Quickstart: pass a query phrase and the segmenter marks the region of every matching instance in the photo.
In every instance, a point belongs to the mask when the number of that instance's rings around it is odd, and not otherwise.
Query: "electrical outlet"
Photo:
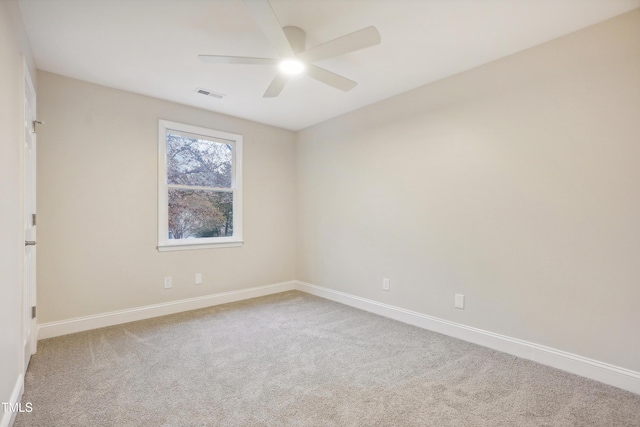
[[[390,290],[390,279],[388,278],[383,278],[383,281],[382,286],[383,290],[388,291]]]
[[[164,279],[164,288],[167,289],[171,288],[172,286],[172,277],[170,276],[165,276]]]
[[[195,284],[197,285],[202,284],[202,274],[200,273],[196,273],[195,276]]]
[[[454,304],[455,308],[464,309],[465,296],[462,294],[455,294],[455,299]]]

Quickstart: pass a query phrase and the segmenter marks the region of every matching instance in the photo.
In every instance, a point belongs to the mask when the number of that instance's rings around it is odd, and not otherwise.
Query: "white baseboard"
[[[197,309],[243,300],[264,296],[296,289],[296,281],[290,281],[240,290],[232,291],[152,305],[104,313],[54,322],[43,323],[38,326],[38,339],[44,339],[114,325]]]
[[[296,289],[311,294],[419,327],[467,341],[530,360],[607,384],[635,393],[640,395],[640,372],[630,370],[552,348],[445,320],[334,290],[303,282],[297,281]]]
[[[300,281],[289,281],[275,284],[181,300],[55,322],[46,323],[39,325],[38,338],[42,339],[145,319],[278,293],[296,289],[311,294],[426,329],[487,347],[569,372],[626,390],[640,395],[640,372],[630,370],[552,348],[442,319]],[[12,424],[5,424],[6,413],[4,414],[0,427],[6,427]],[[23,390],[20,385],[18,394]]]
[[[21,400],[24,388],[24,379],[23,375],[19,375],[10,398],[9,402],[1,402],[4,403],[8,403],[15,406],[17,403],[21,402]],[[11,427],[14,423],[17,412],[5,412],[3,407],[0,405],[0,427]]]

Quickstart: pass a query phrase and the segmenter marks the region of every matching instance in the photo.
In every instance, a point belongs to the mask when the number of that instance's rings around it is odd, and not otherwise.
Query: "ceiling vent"
[[[207,89],[201,88],[197,88],[196,91],[196,93],[203,95],[212,97],[220,99],[224,98],[224,96],[223,94],[214,92]]]

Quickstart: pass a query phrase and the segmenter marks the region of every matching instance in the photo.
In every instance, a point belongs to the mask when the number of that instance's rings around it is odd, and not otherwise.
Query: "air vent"
[[[219,93],[214,92],[207,89],[201,88],[197,88],[196,91],[196,93],[203,95],[212,97],[220,99],[224,98],[224,95]]]

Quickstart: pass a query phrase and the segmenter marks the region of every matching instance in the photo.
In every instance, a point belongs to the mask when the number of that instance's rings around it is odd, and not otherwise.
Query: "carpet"
[[[297,291],[292,291],[259,298],[43,340],[33,356],[25,378],[23,405],[30,401],[34,411],[17,415],[15,427],[166,426],[593,426],[640,426],[640,396],[623,390],[490,349],[402,323]]]

